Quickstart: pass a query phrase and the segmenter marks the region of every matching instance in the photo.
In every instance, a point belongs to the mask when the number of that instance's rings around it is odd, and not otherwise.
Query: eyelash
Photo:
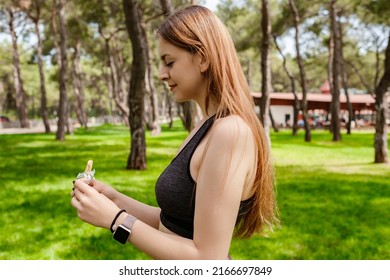
[[[168,63],[164,66],[168,67],[171,67],[172,66],[174,62],[169,62],[171,63]]]

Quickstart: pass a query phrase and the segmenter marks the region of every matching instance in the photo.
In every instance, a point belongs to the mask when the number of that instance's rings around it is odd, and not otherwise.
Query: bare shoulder
[[[248,137],[252,136],[253,137],[252,131],[248,124],[240,117],[235,115],[231,115],[233,116],[229,116],[222,118],[220,118],[215,121],[215,124],[213,129],[215,134],[223,137],[232,136]]]
[[[230,116],[218,119],[217,119],[211,129],[210,134],[211,146],[215,149],[225,149],[229,147],[229,150],[242,150],[253,149],[255,140],[252,131],[250,127],[241,117],[237,116]]]

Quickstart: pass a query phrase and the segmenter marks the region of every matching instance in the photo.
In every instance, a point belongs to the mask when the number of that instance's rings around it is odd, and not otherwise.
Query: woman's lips
[[[173,90],[176,86],[176,84],[174,85],[169,85],[170,90],[173,91]]]

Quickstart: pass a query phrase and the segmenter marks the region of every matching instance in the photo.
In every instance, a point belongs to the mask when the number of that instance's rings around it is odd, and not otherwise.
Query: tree
[[[144,106],[144,100],[146,93],[145,77],[147,68],[148,57],[147,52],[147,43],[141,26],[142,22],[142,13],[140,3],[136,0],[122,0],[127,30],[132,43],[133,57],[131,72],[131,80],[128,101],[130,113],[129,116],[131,140],[130,154],[128,158],[127,169],[136,169],[141,170],[146,169],[147,165],[146,160],[145,125]]]
[[[123,92],[122,82],[123,83],[124,74],[118,66],[118,52],[114,49],[112,51],[111,42],[115,41],[115,37],[117,33],[121,31],[122,28],[118,28],[111,32],[105,32],[110,34],[105,34],[101,25],[99,25],[99,32],[100,36],[104,39],[105,43],[105,50],[106,54],[107,66],[110,71],[108,80],[108,84],[111,95],[117,107],[120,111],[122,115],[126,125],[129,126],[129,112],[128,105],[125,98],[123,98],[127,95]]]
[[[88,27],[88,22],[83,14],[82,2],[78,1],[76,2],[72,1],[67,3],[67,11],[71,10],[73,12],[67,14],[66,22],[67,30],[67,47],[69,54],[71,63],[69,65],[71,68],[69,72],[70,76],[73,95],[69,94],[69,116],[72,111],[76,112],[76,117],[80,125],[86,129],[88,126],[88,121],[86,101],[85,73],[83,63],[83,58],[87,52],[85,49],[91,42],[92,33]],[[91,59],[85,58],[84,60],[89,60]],[[92,56],[92,53],[88,54]]]
[[[8,23],[9,31],[11,35],[12,39],[12,46],[13,68],[13,75],[16,105],[20,124],[22,128],[26,128],[30,127],[30,125],[27,114],[27,96],[24,89],[24,85],[22,76],[19,56],[17,39],[18,39],[15,29],[15,17],[19,17],[22,16],[19,9],[11,3],[4,8],[8,16]]]
[[[331,33],[333,37],[333,47],[332,74],[332,85],[331,89],[332,93],[331,112],[331,130],[333,134],[333,141],[341,141],[340,124],[340,95],[341,73],[341,63],[342,59],[341,55],[342,53],[341,36],[340,32],[339,23],[337,19],[337,8],[336,4],[337,0],[332,0],[330,6],[330,11],[329,13],[330,17],[331,29]]]
[[[58,16],[59,31],[59,41],[57,46],[59,66],[59,75],[58,77],[60,94],[58,110],[58,119],[57,126],[56,139],[61,141],[65,140],[66,126],[68,125],[69,130],[68,117],[68,102],[67,91],[68,71],[67,48],[67,36],[65,22],[65,8],[66,0],[54,0],[55,7],[52,8],[56,16],[53,20],[53,25],[56,26],[56,19]],[[52,28],[55,30],[57,28]]]
[[[261,11],[262,16],[261,25],[262,34],[261,55],[261,77],[262,75],[261,91],[262,93],[260,101],[260,119],[268,135],[269,135],[270,119],[270,95],[269,97],[271,80],[270,73],[270,61],[269,54],[270,50],[271,34],[271,24],[270,15],[269,4],[268,0],[262,0]]]
[[[34,0],[32,1],[25,1],[26,6],[22,6],[23,2],[20,3],[21,7],[31,20],[34,24],[34,27],[37,38],[37,55],[39,72],[40,80],[40,90],[41,94],[40,103],[40,111],[46,134],[51,132],[49,121],[47,106],[47,99],[45,75],[42,50],[43,46],[41,31],[40,32],[39,26],[41,22],[42,10],[42,6],[44,5],[44,1],[40,0]]]
[[[164,16],[167,17],[173,14],[174,12],[174,8],[172,4],[171,0],[160,0],[160,3]]]
[[[344,36],[341,22],[338,22],[338,32],[340,35],[340,45],[341,43],[340,50],[340,60],[341,58],[340,65],[340,72],[342,84],[346,98],[347,103],[348,115],[347,125],[346,126],[347,130],[347,134],[351,134],[353,115],[352,105],[350,101],[350,96],[348,86],[348,79],[345,65],[344,50],[344,44],[343,40]]]
[[[297,125],[298,119],[299,109],[299,99],[296,92],[295,79],[291,72],[288,68],[287,65],[287,61],[285,56],[279,46],[276,35],[274,35],[274,40],[276,47],[283,59],[283,67],[285,71],[289,78],[291,86],[291,90],[294,96],[293,116],[292,133],[293,135],[297,135],[298,127],[298,123]]]
[[[390,32],[389,34],[387,46],[385,53],[384,70],[383,75],[375,89],[375,104],[376,112],[375,135],[375,163],[389,163],[388,152],[388,126],[386,122],[386,113],[388,109],[389,105],[386,99],[387,98],[386,93],[389,92],[390,82]]]
[[[143,22],[141,26],[141,30],[145,39],[147,51],[147,63],[146,67],[147,71],[146,75],[146,85],[147,89],[146,94],[147,92],[145,105],[148,105],[149,108],[145,108],[145,112],[147,117],[147,124],[148,128],[153,136],[159,135],[161,131],[161,127],[159,122],[158,101],[158,97],[156,88],[154,83],[153,58],[153,54],[152,49],[149,43],[147,34],[146,29],[146,24]],[[152,15],[152,18],[162,16],[158,11],[157,14]]]
[[[300,82],[302,90],[302,97],[301,106],[304,123],[305,129],[305,141],[310,143],[311,139],[311,135],[310,126],[308,121],[307,108],[307,96],[306,77],[305,70],[302,57],[301,58],[301,53],[299,39],[299,29],[300,19],[298,11],[295,0],[289,0],[289,2],[294,18],[295,40],[296,52],[298,67],[299,65]]]
[[[390,32],[388,29],[387,38],[387,45],[385,49],[382,77],[379,80],[379,44],[376,44],[377,69],[374,80],[374,90],[376,114],[375,125],[374,150],[374,163],[389,163],[388,152],[388,126],[386,122],[386,118],[389,105],[387,102],[387,95],[389,91],[390,83]],[[357,1],[355,4],[356,13],[362,21],[366,22],[369,25],[376,25],[389,26],[390,24],[389,18],[390,6],[387,0],[371,0],[369,1]],[[379,40],[375,37],[375,41]]]
[[[81,49],[80,45],[82,44],[77,39],[73,48],[72,65],[71,75],[72,79],[73,92],[76,98],[76,114],[79,122],[81,126],[87,128],[88,124],[88,119],[87,114],[85,108],[85,99],[84,88],[83,84],[81,67],[80,63]]]
[[[94,83],[93,88],[97,91],[99,96],[105,97],[104,100],[96,99],[95,103],[103,104],[107,102],[110,114],[115,116],[119,115],[124,122],[126,126],[130,126],[129,121],[128,95],[130,82],[131,50],[130,40],[126,31],[125,21],[122,4],[106,0],[84,0],[75,2],[76,8],[80,10],[79,15],[74,16],[79,25],[83,27],[87,25],[88,34],[82,36],[81,40],[82,46],[88,56],[92,58],[90,61],[93,65],[94,71],[89,71],[91,76],[86,78],[85,82],[93,80],[100,83]],[[99,69],[99,74],[95,69]]]

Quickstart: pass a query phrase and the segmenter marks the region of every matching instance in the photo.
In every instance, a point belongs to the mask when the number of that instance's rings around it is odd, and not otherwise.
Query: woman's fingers
[[[78,210],[80,207],[80,203],[77,198],[76,196],[73,196],[71,200],[71,205]]]
[[[79,191],[86,194],[90,191],[94,189],[92,188],[83,181],[83,179],[79,179],[81,180],[76,180],[74,184],[74,192]]]

